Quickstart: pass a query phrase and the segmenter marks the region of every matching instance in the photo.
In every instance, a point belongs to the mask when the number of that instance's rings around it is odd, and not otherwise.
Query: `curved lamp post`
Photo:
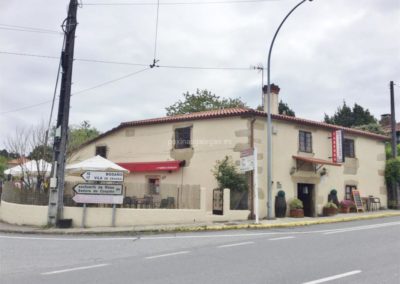
[[[268,197],[267,206],[267,219],[273,219],[272,214],[272,168],[271,170],[272,164],[272,142],[271,144],[272,136],[272,130],[271,107],[271,101],[270,94],[271,90],[270,81],[270,65],[272,49],[276,38],[282,26],[289,16],[301,5],[307,0],[302,0],[288,13],[280,24],[274,35],[269,49],[267,67],[267,115],[268,113],[267,120],[267,199]],[[308,0],[310,2],[313,0]]]

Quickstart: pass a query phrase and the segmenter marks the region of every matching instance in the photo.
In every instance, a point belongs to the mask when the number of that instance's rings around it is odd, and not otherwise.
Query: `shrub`
[[[332,202],[329,202],[325,204],[324,207],[325,208],[333,208],[337,209],[338,208],[336,204]]]
[[[349,208],[353,206],[354,206],[354,202],[350,200],[342,200],[340,203],[340,207],[343,208]]]
[[[330,192],[331,195],[337,195],[337,190],[336,189],[332,189]]]
[[[290,208],[291,210],[296,209],[303,209],[303,202],[300,200],[296,198],[294,199],[290,202]]]
[[[230,190],[242,192],[248,190],[248,186],[246,176],[242,174],[237,170],[231,157],[226,156],[222,161],[217,161],[213,171],[213,173],[218,183],[220,189],[229,188]]]
[[[397,159],[393,159],[387,160],[385,171],[385,178],[387,185],[391,186],[394,180],[395,181],[398,183],[400,183],[400,157],[395,158]]]
[[[285,192],[283,190],[279,190],[277,194],[278,197],[280,197],[284,198],[285,196]]]

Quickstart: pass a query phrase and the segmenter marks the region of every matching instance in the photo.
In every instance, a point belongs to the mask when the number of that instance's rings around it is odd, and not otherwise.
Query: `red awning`
[[[157,161],[153,162],[142,162],[120,163],[116,163],[120,166],[127,169],[132,172],[142,172],[163,171],[174,171],[179,170],[179,168],[183,165],[184,161]]]
[[[324,165],[341,166],[341,164],[336,163],[329,161],[321,159],[313,158],[309,157],[297,156],[293,155],[292,157],[297,160],[302,160],[300,161],[308,162],[314,164]]]

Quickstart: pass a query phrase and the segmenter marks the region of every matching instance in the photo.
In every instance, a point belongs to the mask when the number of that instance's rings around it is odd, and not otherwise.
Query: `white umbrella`
[[[33,160],[6,170],[5,169],[4,174],[9,175],[9,174],[13,176],[20,176],[24,174],[34,175],[38,175],[38,173],[43,174],[44,172],[46,176],[49,176],[51,171],[51,164],[41,159],[40,161]]]
[[[80,174],[86,171],[103,171],[120,172],[129,173],[129,170],[126,169],[102,157],[98,155],[96,156],[88,159],[78,163],[72,164],[66,166],[66,172],[70,174]]]

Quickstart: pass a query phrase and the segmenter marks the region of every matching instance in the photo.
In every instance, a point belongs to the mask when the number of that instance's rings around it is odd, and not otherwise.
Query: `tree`
[[[231,157],[227,156],[222,160],[217,161],[213,171],[213,173],[218,183],[220,189],[228,188],[232,191],[237,191],[242,192],[248,190],[248,186],[246,176],[243,174],[239,173]]]
[[[91,126],[89,121],[84,120],[79,126],[71,126],[69,129],[68,137],[67,152],[67,157],[70,157],[72,153],[78,149],[82,144],[97,137],[100,133],[96,128]]]
[[[0,156],[0,180],[4,180],[4,172],[7,168],[7,158],[3,156]]]
[[[354,104],[353,108],[348,107],[345,101],[344,101],[342,106],[338,107],[338,108],[334,115],[330,117],[326,113],[324,119],[326,123],[344,126],[345,127],[352,127],[373,124],[377,124],[377,120],[371,115],[368,109],[365,109],[361,106],[357,104]]]
[[[218,109],[240,107],[247,107],[245,103],[239,98],[231,99],[233,98],[221,98],[212,93],[206,89],[202,90],[197,89],[195,94],[190,94],[189,92],[183,93],[184,100],[180,100],[172,105],[168,107],[166,107],[167,115],[168,116],[198,112]]]

